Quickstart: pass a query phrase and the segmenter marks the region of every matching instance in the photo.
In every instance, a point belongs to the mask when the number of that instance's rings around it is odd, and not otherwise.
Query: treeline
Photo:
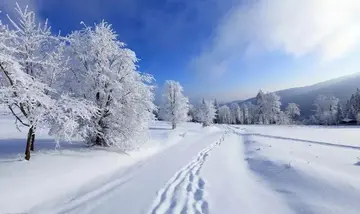
[[[310,118],[304,121],[305,124],[331,125],[348,124],[359,124],[360,120],[360,91],[358,88],[355,93],[351,95],[351,97],[346,103],[344,108],[341,104],[339,99],[333,96],[329,96],[319,95],[316,99],[314,103],[315,108],[314,113]]]
[[[338,98],[332,96],[318,95],[314,101],[313,115],[306,118],[301,118],[301,110],[299,105],[295,103],[288,103],[285,108],[281,108],[282,105],[280,97],[275,93],[264,93],[261,89],[255,98],[254,102],[239,103],[235,102],[230,104],[219,105],[217,101],[203,100],[198,104],[190,105],[186,97],[187,103],[185,108],[179,108],[184,110],[182,119],[177,121],[185,121],[190,120],[194,122],[199,122],[204,123],[204,114],[207,119],[205,125],[213,123],[226,124],[262,124],[266,125],[271,124],[289,125],[293,124],[316,125],[325,125],[354,124],[360,122],[360,90],[358,89],[346,103],[345,108],[340,103]],[[175,108],[167,112],[172,112],[171,114],[176,115],[177,110]],[[165,117],[160,113],[160,119],[172,121]],[[166,98],[162,103],[171,103]],[[164,109],[164,105],[159,109]]]
[[[229,106],[225,105],[220,106],[216,100],[208,100],[202,99],[198,104],[190,105],[188,98],[183,95],[183,88],[178,82],[172,81],[167,81],[164,87],[162,103],[161,103],[158,114],[157,113],[159,119],[171,122],[174,129],[177,123],[188,121],[199,122],[206,126],[214,123],[225,124],[296,124],[300,114],[300,110],[298,105],[294,103],[289,103],[284,111],[281,110],[281,106],[280,97],[274,93],[263,93],[261,90],[257,95],[255,104],[248,102],[240,105],[237,103],[233,103]]]
[[[282,103],[280,97],[274,93],[263,93],[261,90],[257,95],[254,102],[238,103],[231,103],[233,104],[219,106],[216,101],[214,103],[217,114],[215,122],[229,124],[299,124],[310,125],[329,125],[352,124],[360,124],[360,91],[358,88],[356,91],[346,103],[345,107],[342,106],[339,99],[333,96],[318,95],[314,101],[313,106],[313,115],[306,118],[301,118],[301,109],[299,105],[295,103],[288,103],[282,112],[281,107]]]
[[[298,123],[298,119],[300,116],[300,109],[298,105],[294,103],[289,103],[284,111],[281,110],[281,103],[280,98],[277,94],[273,93],[264,93],[261,89],[257,95],[254,103],[248,102],[240,104],[238,103],[233,103],[229,105],[224,105],[220,106],[215,99],[214,104],[216,111],[216,117],[214,122],[222,124],[288,124],[294,124]]]
[[[159,119],[167,121],[171,123],[174,130],[177,124],[182,122],[189,121],[194,121],[202,123],[204,127],[212,124],[215,122],[217,114],[216,106],[215,106],[213,101],[209,100],[203,100],[198,104],[194,107],[189,103],[189,99],[183,94],[183,88],[179,82],[169,80],[165,82],[165,83],[162,95],[162,100],[161,104],[157,113]]]

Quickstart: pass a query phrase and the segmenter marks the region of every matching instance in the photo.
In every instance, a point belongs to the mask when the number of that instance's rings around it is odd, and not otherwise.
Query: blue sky
[[[48,18],[54,32],[61,30],[63,35],[81,28],[80,21],[90,25],[103,19],[111,23],[122,41],[135,51],[140,59],[140,70],[154,75],[160,87],[167,78],[177,80],[183,85],[188,96],[193,99],[204,97],[226,101],[251,97],[260,89],[269,91],[311,84],[336,77],[359,72],[360,64],[360,51],[359,47],[360,35],[360,4],[358,0],[249,0],[60,0],[17,0],[22,5],[29,4],[37,13],[41,19]],[[12,14],[14,0],[0,0],[1,11]]]

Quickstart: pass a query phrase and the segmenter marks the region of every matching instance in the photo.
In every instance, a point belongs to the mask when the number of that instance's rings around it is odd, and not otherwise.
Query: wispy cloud
[[[280,51],[295,57],[301,57],[305,55],[313,55],[321,61],[326,62],[343,57],[355,49],[360,44],[360,0],[355,0],[258,0],[234,8],[225,16],[216,29],[209,45],[192,61],[192,65],[197,71],[209,72],[213,74],[221,74],[227,71],[231,63],[240,57],[267,52]]]

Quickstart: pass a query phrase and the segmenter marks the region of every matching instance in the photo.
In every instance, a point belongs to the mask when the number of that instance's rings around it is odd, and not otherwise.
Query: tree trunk
[[[176,123],[173,122],[172,125],[172,129],[175,129],[176,127]]]
[[[103,146],[103,142],[102,138],[98,135],[97,137],[96,135],[95,145],[99,146]]]
[[[102,135],[98,134],[97,135],[95,139],[94,145],[98,146],[105,147],[109,146],[105,141]]]
[[[31,143],[30,150],[33,151],[34,151],[34,147],[35,135],[35,131],[33,131],[32,138],[31,139]]]
[[[28,133],[26,146],[25,153],[25,158],[26,160],[30,160],[30,156],[31,146],[32,139],[34,134],[34,130],[33,127],[30,127]]]

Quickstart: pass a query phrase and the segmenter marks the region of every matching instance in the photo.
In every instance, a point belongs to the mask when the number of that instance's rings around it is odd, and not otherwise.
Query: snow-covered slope
[[[296,103],[300,105],[301,113],[304,118],[308,116],[313,114],[314,107],[313,103],[318,95],[334,96],[340,99],[340,104],[345,105],[346,101],[349,100],[352,94],[355,93],[360,84],[360,73],[355,74],[341,77],[318,83],[313,85],[302,87],[293,88],[277,91],[275,92],[281,97],[282,106],[283,110],[286,107],[288,103]],[[240,103],[249,101],[254,103],[254,98],[251,98],[244,101],[232,101]]]
[[[120,154],[115,150],[88,149],[75,144],[70,147],[66,145],[55,151],[49,149],[50,141],[43,135],[37,148],[43,148],[33,156],[30,162],[20,161],[15,151],[18,145],[23,139],[13,137],[0,140],[0,155],[0,213],[26,212],[31,213],[125,213],[130,214],[147,213],[151,214],[172,213],[213,213],[217,214],[238,213],[260,214],[265,213],[283,214],[292,213],[360,213],[360,145],[357,140],[360,136],[358,129],[342,127],[334,128],[286,126],[216,126],[203,128],[198,124],[187,123],[180,126],[175,130],[169,130],[169,125],[159,122],[152,124],[151,140],[138,151],[127,154]]]

